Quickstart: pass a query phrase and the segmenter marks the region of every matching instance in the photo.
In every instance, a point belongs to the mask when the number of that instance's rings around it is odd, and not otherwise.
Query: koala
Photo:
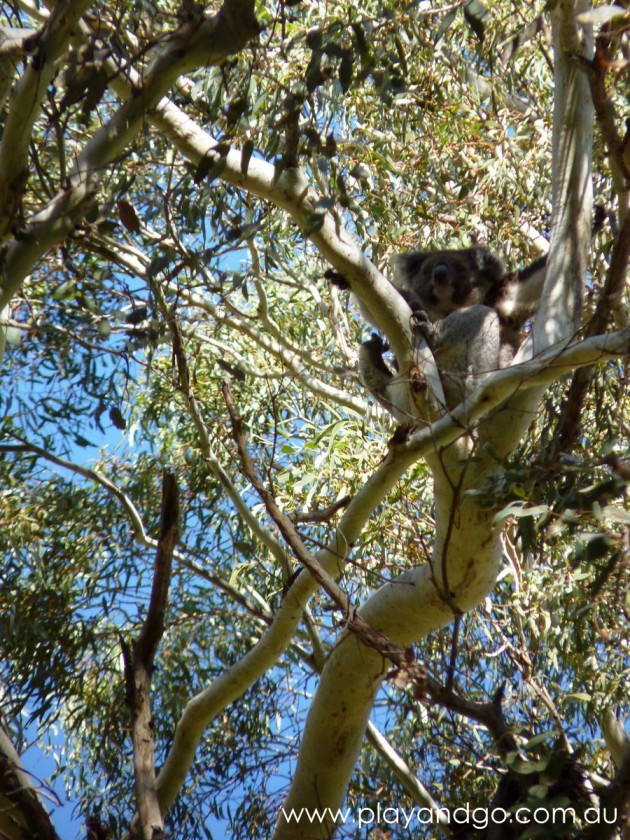
[[[426,380],[417,373],[409,379],[400,375],[397,370],[394,374],[385,362],[383,356],[390,346],[376,333],[372,333],[370,339],[362,343],[359,349],[359,375],[362,383],[373,397],[400,423],[410,423],[418,417],[418,407],[413,395],[419,393],[423,403],[427,386]]]
[[[416,332],[424,337],[433,353],[442,381],[447,409],[456,405],[494,370],[509,365],[521,341],[523,324],[536,312],[546,272],[546,258],[541,258],[520,272],[506,273],[503,263],[485,247],[475,246],[464,249],[404,253],[394,256],[394,284],[411,308]],[[389,369],[382,357],[388,346],[376,333],[359,349],[359,372],[362,381],[371,394],[401,422],[410,420],[414,413],[409,394],[409,385]],[[336,285],[347,289],[347,281],[332,271],[326,275]],[[361,307],[362,314],[372,323],[371,314]]]
[[[506,273],[503,263],[485,247],[475,246],[468,249],[405,253],[394,256],[395,284],[421,322],[440,323],[456,312],[472,306],[484,306],[493,309],[498,317],[500,329],[500,355],[498,367],[505,367],[510,363],[521,341],[521,331],[525,323],[537,310],[546,273],[546,257],[541,258],[519,272]],[[454,337],[454,329],[447,329],[451,341]],[[432,330],[426,329],[428,341]],[[445,333],[443,325],[437,332]],[[459,317],[455,323],[462,325]]]
[[[394,271],[395,283],[414,311],[423,310],[431,322],[435,322],[464,307],[484,303],[487,289],[494,287],[506,273],[502,262],[484,247],[476,246],[468,249],[432,251],[425,252],[419,251],[395,255],[392,260]]]
[[[452,312],[445,318],[433,324],[424,320],[418,320],[415,331],[425,337],[433,354],[439,372],[445,400],[445,408],[451,408],[458,404],[488,375],[500,366],[501,345],[499,316],[491,307],[475,304]],[[383,358],[389,346],[374,332],[370,339],[362,344],[359,350],[359,373],[362,382],[375,399],[382,405],[400,422],[408,422],[415,417],[417,404],[413,400],[413,394],[426,390],[426,383],[418,373],[409,381],[389,369]]]

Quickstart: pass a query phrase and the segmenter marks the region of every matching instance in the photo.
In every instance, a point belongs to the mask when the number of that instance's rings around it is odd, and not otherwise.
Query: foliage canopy
[[[257,473],[314,555],[330,544],[345,504],[379,468],[394,425],[358,382],[356,347],[368,332],[353,302],[323,278],[331,257],[321,240],[324,216],[352,235],[365,255],[382,270],[397,251],[487,243],[513,270],[548,250],[552,226],[553,50],[549,17],[542,3],[445,4],[422,2],[247,3],[87,2],[8,0],[0,16],[0,223],[4,348],[2,393],[0,638],[3,717],[18,753],[36,728],[39,745],[54,744],[53,729],[61,725],[64,743],[58,774],[82,818],[122,836],[136,811],[129,682],[165,542],[165,476],[173,477],[179,502],[178,533],[162,636],[149,674],[156,767],[163,767],[190,699],[202,697],[207,722],[165,821],[178,838],[211,837],[211,826],[229,825],[234,837],[269,837],[295,770],[299,739],[320,672],[349,619],[321,590],[308,603],[290,595],[299,564],[247,474],[228,405],[233,400]],[[490,801],[507,769],[519,780],[521,805],[584,804],[584,790],[603,790],[617,771],[602,737],[601,718],[627,703],[628,649],[627,371],[622,358],[609,359],[548,386],[518,448],[466,496],[505,527],[499,581],[480,606],[417,642],[410,655],[426,664],[429,688],[393,669],[375,697],[373,723],[390,741],[384,748],[370,731],[346,794],[351,809],[433,802],[449,807]],[[629,19],[626,4],[575,26],[582,32],[593,20],[606,64],[578,70],[590,78],[598,119],[592,158],[595,215],[579,338],[622,327],[626,301],[610,274],[625,276],[630,245],[628,206],[630,160],[611,153],[611,125],[622,132]],[[431,470],[419,460],[364,517],[339,584],[355,606],[405,570],[430,565],[436,515]],[[505,751],[487,718],[493,706],[519,752]],[[298,165],[316,200],[297,198],[286,185]],[[271,635],[283,609],[296,625],[289,644]],[[621,779],[620,814],[630,795],[627,749]],[[536,826],[518,837],[560,837],[558,827]],[[470,459],[493,458],[491,442]],[[364,836],[356,826],[346,825],[340,836]],[[466,838],[491,836],[468,824]]]

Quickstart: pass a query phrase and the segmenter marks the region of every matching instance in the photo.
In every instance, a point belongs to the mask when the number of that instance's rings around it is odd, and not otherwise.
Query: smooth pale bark
[[[591,158],[595,115],[588,79],[570,55],[582,53],[590,58],[593,51],[593,40],[590,26],[579,30],[574,15],[588,7],[587,3],[563,0],[554,12],[554,100],[552,166],[552,231],[547,280],[532,333],[532,352],[538,352],[572,337],[578,325],[589,255],[592,212]]]
[[[480,425],[480,437],[492,445],[494,452],[489,456],[486,448],[475,450],[475,458],[462,468],[455,464],[465,453],[461,446],[436,452],[426,458],[434,473],[436,536],[431,562],[415,569],[382,588],[361,608],[361,615],[394,642],[402,646],[418,640],[453,618],[455,610],[467,611],[479,603],[492,591],[501,560],[500,529],[492,513],[479,508],[465,490],[477,488],[502,469],[494,453],[509,454],[525,431],[540,399],[540,389],[533,387]],[[553,170],[554,224],[546,285],[531,344],[523,355],[565,345],[574,335],[587,262],[591,208],[590,163],[593,113],[587,84],[566,52],[577,44],[574,3],[563,2],[555,14],[555,88]],[[299,821],[287,820],[285,813],[302,809],[337,809],[341,805],[360,750],[373,701],[387,669],[383,657],[349,634],[333,650],[324,671],[306,723],[294,779],[277,822],[274,839],[331,837],[336,827],[329,811],[318,823],[304,816]]]
[[[343,572],[351,545],[358,537],[375,507],[381,503],[407,469],[420,458],[427,456],[437,448],[445,447],[462,437],[468,422],[473,422],[520,391],[525,382],[533,387],[544,387],[577,367],[613,358],[630,351],[630,328],[622,332],[591,339],[564,351],[561,360],[553,350],[517,367],[498,371],[462,405],[427,429],[419,430],[404,444],[390,451],[384,461],[356,495],[340,520],[336,534],[329,546],[314,555],[322,567],[332,575]],[[196,749],[209,722],[228,705],[242,695],[263,674],[271,668],[290,644],[310,597],[318,588],[310,574],[302,572],[288,590],[272,624],[248,654],[187,704],[177,725],[172,746],[158,777],[158,791],[163,811],[172,805],[194,760]],[[406,634],[409,613],[416,616],[425,607],[418,592],[427,575],[426,566],[419,566],[381,589],[374,597],[377,609],[382,604],[389,621],[401,623]],[[444,604],[438,602],[432,619],[440,623],[444,613]],[[494,560],[485,563],[486,571],[494,569]],[[384,624],[383,629],[398,632],[391,624]],[[477,585],[480,589],[486,585],[479,576]],[[344,675],[344,685],[348,687],[349,679]],[[472,574],[479,575],[479,566]]]
[[[15,221],[14,217],[22,197],[28,175],[28,150],[34,124],[40,116],[47,89],[57,70],[57,63],[67,48],[74,28],[83,13],[90,5],[90,0],[63,0],[55,5],[47,21],[40,30],[31,32],[29,37],[24,36],[24,43],[30,44],[31,59],[11,91],[0,144],[0,241],[4,242]],[[7,66],[5,78],[8,88],[9,70]]]

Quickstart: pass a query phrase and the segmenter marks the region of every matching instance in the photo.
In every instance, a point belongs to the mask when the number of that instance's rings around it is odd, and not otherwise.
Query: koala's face
[[[417,272],[411,281],[413,290],[423,304],[442,313],[447,314],[465,305],[470,296],[473,286],[473,278],[470,261],[456,252],[437,252],[427,256],[422,262]]]
[[[400,264],[405,287],[413,292],[419,303],[434,320],[464,307],[481,302],[489,288],[500,281],[503,274],[503,264],[486,249],[481,247],[473,247],[468,249],[419,252],[403,255]]]

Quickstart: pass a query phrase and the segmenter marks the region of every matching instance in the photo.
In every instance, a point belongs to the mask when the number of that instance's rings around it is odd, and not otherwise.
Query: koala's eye
[[[440,282],[445,281],[449,275],[449,268],[448,264],[442,262],[435,265],[433,269],[433,280]]]

